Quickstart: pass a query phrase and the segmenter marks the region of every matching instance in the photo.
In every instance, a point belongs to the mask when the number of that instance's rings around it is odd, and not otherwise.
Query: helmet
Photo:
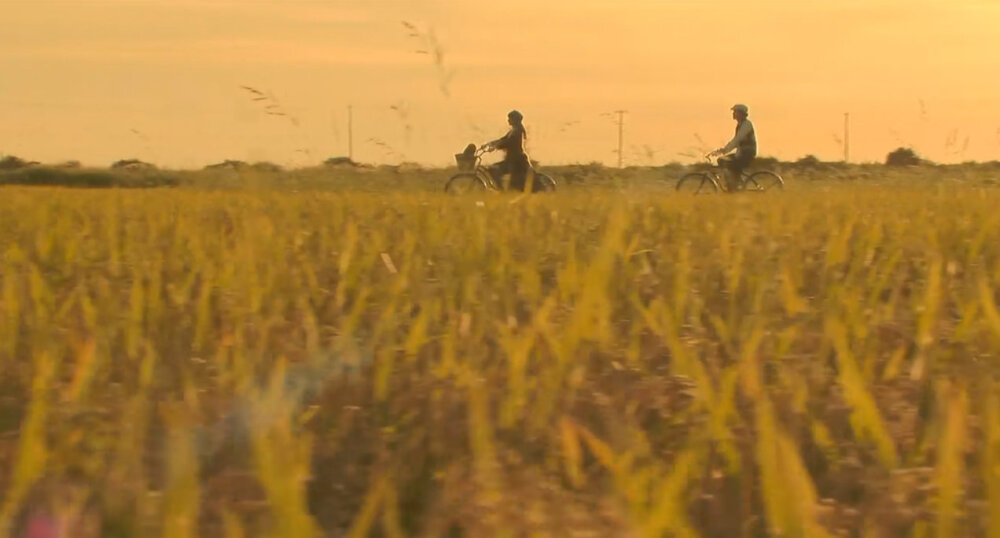
[[[508,113],[508,118],[515,121],[520,121],[523,119],[523,115],[518,111],[517,110],[513,110]]]
[[[730,109],[733,111],[737,112],[741,112],[744,114],[748,114],[748,108],[746,105],[742,104],[736,104]]]

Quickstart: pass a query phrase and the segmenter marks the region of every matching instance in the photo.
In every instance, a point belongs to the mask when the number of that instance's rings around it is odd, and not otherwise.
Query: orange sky
[[[931,159],[945,161],[1000,159],[1000,1],[794,0],[571,0],[325,0],[0,0],[5,22],[0,35],[0,152],[43,161],[75,159],[98,166],[131,156],[173,167],[195,167],[229,158],[304,165],[347,152],[347,106],[354,108],[354,157],[360,161],[445,163],[468,142],[482,142],[504,133],[506,112],[515,106],[525,113],[531,155],[543,162],[616,162],[617,129],[607,112],[626,109],[625,163],[650,164],[691,160],[681,154],[722,145],[734,129],[727,109],[734,102],[746,102],[757,127],[762,153],[791,159],[810,153],[829,160],[842,156],[843,112],[851,112],[851,160],[880,160],[897,145],[912,145]],[[241,85],[269,91],[297,122],[268,114]],[[427,47],[426,39],[410,37],[402,21],[413,23],[424,37],[432,32],[443,53],[441,66],[416,50]]]

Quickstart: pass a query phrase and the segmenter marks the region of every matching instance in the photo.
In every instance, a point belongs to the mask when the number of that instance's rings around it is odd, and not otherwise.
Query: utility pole
[[[846,164],[849,160],[849,113],[845,111],[844,116],[844,135],[843,139],[844,143],[844,161]]]
[[[353,107],[349,105],[348,108],[348,159],[353,162]]]
[[[628,111],[622,110],[617,110],[613,112],[618,115],[618,151],[617,149],[618,157],[618,167],[621,168],[623,167],[623,129],[624,125],[623,118],[624,114]]]

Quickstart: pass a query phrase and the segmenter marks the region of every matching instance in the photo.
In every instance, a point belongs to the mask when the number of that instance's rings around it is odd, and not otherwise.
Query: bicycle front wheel
[[[460,194],[482,192],[488,190],[488,187],[480,177],[473,173],[460,173],[451,177],[446,184],[445,188],[445,192],[451,194]]]
[[[784,186],[784,182],[780,175],[770,171],[759,171],[750,175],[746,181],[745,189],[749,191],[757,191],[762,192],[770,190],[782,190]]]
[[[719,188],[718,184],[709,174],[702,172],[692,172],[681,177],[676,184],[676,191],[694,194],[709,194],[718,192]]]

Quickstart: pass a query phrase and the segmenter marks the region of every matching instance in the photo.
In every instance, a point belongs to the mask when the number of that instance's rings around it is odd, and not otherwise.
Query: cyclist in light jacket
[[[753,160],[757,155],[757,140],[753,124],[748,118],[748,106],[741,104],[736,104],[731,109],[733,118],[737,123],[734,137],[724,146],[714,151],[708,155],[723,155],[718,161],[719,165],[729,171],[729,179],[731,191],[739,182],[740,174]],[[735,155],[726,155],[735,149]]]

